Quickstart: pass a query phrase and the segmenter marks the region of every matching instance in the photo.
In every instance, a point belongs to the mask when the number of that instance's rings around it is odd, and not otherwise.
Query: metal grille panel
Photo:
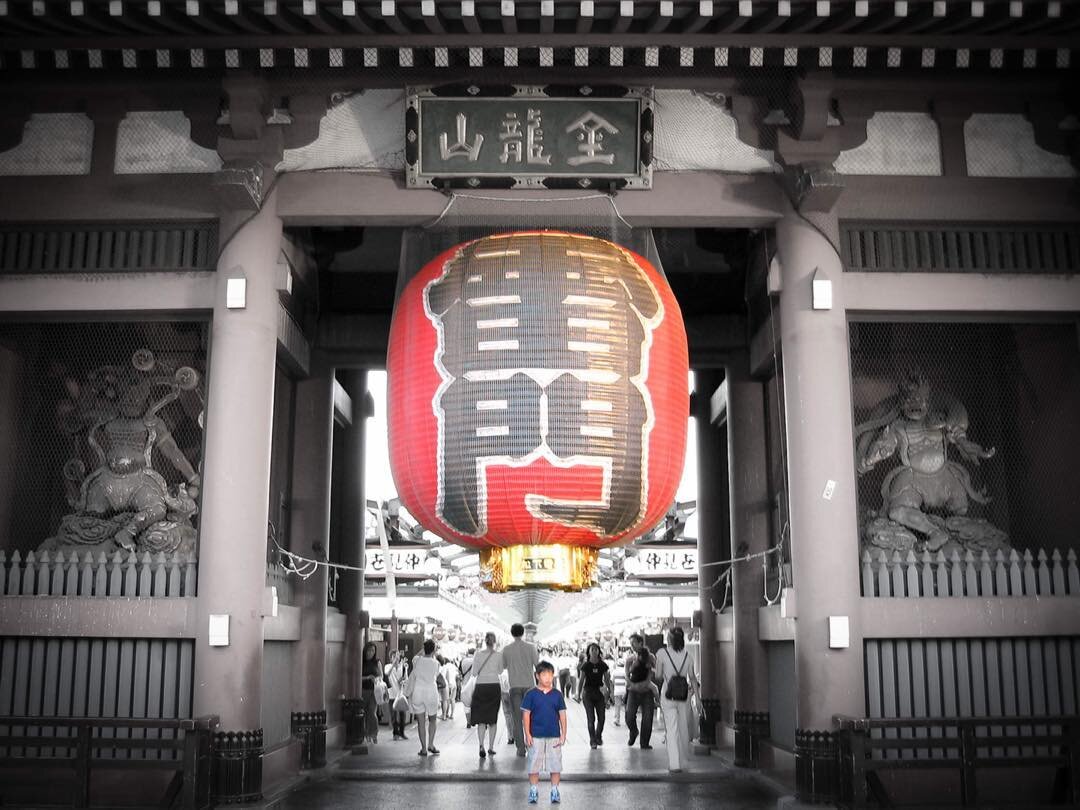
[[[851,272],[912,272],[1072,274],[1080,270],[1080,228],[1068,225],[1050,226],[941,227],[926,225],[887,226],[876,223],[844,223],[841,227],[842,258],[845,270]]]
[[[213,223],[127,227],[86,225],[61,228],[33,225],[16,225],[0,226],[0,274],[81,273],[188,271],[214,271],[217,254],[217,225]]]

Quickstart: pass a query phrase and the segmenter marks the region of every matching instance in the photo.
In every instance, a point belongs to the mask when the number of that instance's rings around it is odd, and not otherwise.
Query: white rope
[[[344,570],[349,571],[362,572],[366,569],[360,567],[309,558],[294,553],[281,547],[276,538],[276,531],[272,523],[268,523],[268,536],[278,553],[284,557],[288,564],[281,562],[282,567],[289,573],[295,574],[305,581],[317,571],[320,565],[336,571]]]

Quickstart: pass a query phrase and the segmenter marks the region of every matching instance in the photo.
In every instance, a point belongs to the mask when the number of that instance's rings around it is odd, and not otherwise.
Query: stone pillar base
[[[832,732],[801,729],[795,730],[796,799],[811,804],[835,804],[839,797],[839,764],[838,735]]]
[[[760,740],[768,738],[770,731],[770,718],[768,712],[751,712],[735,710],[734,717],[735,752],[734,765],[741,767],[757,768],[759,764],[759,746]]]
[[[722,700],[713,698],[703,698],[701,702],[702,714],[699,720],[699,740],[702,745],[713,746],[717,744],[716,733],[716,726],[722,719]]]
[[[264,746],[262,728],[248,731],[227,731],[215,733],[213,744],[213,761],[212,792],[214,801],[219,804],[242,803],[256,801],[262,798],[262,765]]]
[[[363,744],[364,738],[364,700],[359,698],[343,698],[342,718],[345,723],[345,747],[349,748]]]
[[[326,766],[326,747],[327,715],[325,709],[313,712],[293,712],[290,717],[292,735],[301,742],[301,769],[320,768]]]

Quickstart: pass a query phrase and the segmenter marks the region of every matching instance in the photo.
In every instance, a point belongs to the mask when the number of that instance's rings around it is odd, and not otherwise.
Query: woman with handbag
[[[408,700],[404,694],[404,688],[408,675],[408,665],[402,652],[395,651],[387,675],[389,689],[388,694],[391,704],[391,717],[394,740],[406,740],[405,728],[408,720],[409,705]]]
[[[689,764],[690,750],[690,696],[698,694],[698,682],[693,659],[686,648],[684,631],[678,627],[669,629],[667,637],[668,644],[656,654],[656,678],[661,681],[660,700],[665,724],[669,771],[678,774]]]
[[[485,636],[485,647],[475,653],[470,681],[473,687],[470,699],[466,704],[471,706],[470,720],[477,728],[480,758],[495,754],[494,743],[501,704],[502,692],[499,679],[499,675],[505,667],[502,652],[496,649],[496,635],[489,631]],[[488,746],[486,752],[484,746],[484,735],[486,731],[488,738]],[[470,686],[468,682],[463,690],[463,702],[465,702],[465,690]]]
[[[381,682],[383,667],[377,656],[377,648],[374,642],[368,642],[363,647],[362,656],[361,695],[363,699],[364,715],[365,739],[376,745],[378,741],[378,701],[376,697],[376,683]]]

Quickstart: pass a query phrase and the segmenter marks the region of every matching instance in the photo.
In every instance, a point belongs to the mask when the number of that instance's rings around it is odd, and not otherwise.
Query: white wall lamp
[[[242,276],[238,277],[232,277],[227,279],[226,293],[226,307],[229,309],[242,309],[246,308],[246,278]]]
[[[828,310],[832,309],[832,283],[820,269],[815,269],[812,284],[812,305],[814,310]]]

